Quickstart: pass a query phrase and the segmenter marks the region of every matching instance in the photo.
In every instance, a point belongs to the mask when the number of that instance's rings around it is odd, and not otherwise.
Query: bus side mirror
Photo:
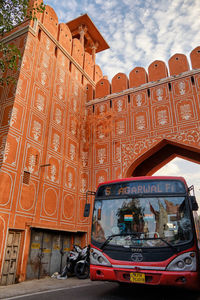
[[[189,196],[189,200],[191,204],[192,209],[193,211],[197,211],[198,209],[198,204],[196,200],[196,197],[194,196]]]
[[[89,217],[90,213],[90,204],[88,203],[85,204],[84,213],[84,217]]]

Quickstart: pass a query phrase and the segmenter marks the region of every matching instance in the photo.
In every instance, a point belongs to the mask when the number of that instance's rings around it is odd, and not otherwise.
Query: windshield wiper
[[[102,245],[100,248],[102,251],[104,247],[117,235],[111,235],[111,237],[110,235]]]
[[[142,234],[142,232],[134,232],[130,233],[124,233],[112,235],[110,235],[102,245],[100,248],[102,251],[104,247],[108,244],[109,244],[109,243],[114,237],[121,236],[131,236],[129,235],[133,236],[137,236]]]
[[[159,237],[160,238],[156,238],[154,239],[159,239],[169,246],[170,247],[175,251],[175,253],[179,252],[179,250],[173,245],[169,242],[164,239]]]
[[[118,236],[136,236],[136,237],[144,233],[140,232],[134,232],[132,233],[124,233],[112,235],[110,235],[102,245],[100,248],[102,250],[107,246],[112,239]],[[171,243],[160,237],[158,238],[138,238],[135,240],[160,240],[170,247],[170,248],[176,253],[180,251],[173,245]]]

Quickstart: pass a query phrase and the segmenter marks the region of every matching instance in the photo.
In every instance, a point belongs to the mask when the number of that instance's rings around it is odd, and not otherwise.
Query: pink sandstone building
[[[186,55],[177,53],[169,59],[168,66],[162,61],[158,60],[149,65],[148,74],[144,68],[136,67],[130,72],[129,77],[122,73],[116,74],[110,83],[102,73],[101,68],[95,64],[95,57],[98,52],[108,49],[108,45],[87,14],[67,23],[59,24],[57,16],[52,7],[46,6],[44,13],[38,17],[37,21],[26,21],[4,37],[2,41],[16,44],[22,53],[22,61],[15,75],[16,83],[0,87],[0,227],[0,284],[4,285],[53,274],[60,271],[65,264],[67,253],[74,243],[84,245],[90,242],[91,212],[89,218],[83,217],[87,191],[94,191],[99,183],[107,180],[131,176],[150,175],[175,157],[179,156],[200,163],[200,47],[195,48],[190,54],[191,70]],[[90,195],[88,199],[92,209],[93,199]]]

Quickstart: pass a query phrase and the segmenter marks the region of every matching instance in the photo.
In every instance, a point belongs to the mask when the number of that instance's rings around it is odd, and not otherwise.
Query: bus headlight
[[[186,257],[184,261],[186,265],[188,265],[192,264],[192,260],[191,257]]]
[[[177,267],[180,269],[184,268],[185,265],[183,261],[182,260],[177,262]]]
[[[168,271],[196,271],[196,256],[195,252],[189,252],[182,254],[178,256],[173,260],[170,262],[166,269]]]
[[[105,256],[99,251],[97,249],[91,248],[90,253],[90,263],[94,265],[101,265],[108,266],[112,266],[111,264]]]

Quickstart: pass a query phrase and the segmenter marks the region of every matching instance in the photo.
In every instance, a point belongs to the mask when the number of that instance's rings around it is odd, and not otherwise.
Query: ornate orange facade
[[[15,75],[17,84],[0,87],[1,118],[0,148],[0,229],[0,262],[1,284],[7,284],[31,278],[38,278],[43,275],[51,275],[57,266],[63,263],[64,255],[75,241],[83,245],[89,242],[90,218],[83,218],[86,190],[94,190],[100,182],[112,179],[135,175],[150,175],[177,155],[199,163],[200,154],[200,46],[191,52],[191,71],[185,54],[176,54],[170,58],[168,68],[163,61],[155,61],[148,67],[148,75],[144,68],[135,67],[129,74],[129,80],[125,74],[119,73],[113,77],[111,84],[103,75],[100,67],[95,64],[95,54],[109,47],[97,29],[86,14],[66,24],[59,24],[56,14],[52,8],[47,6],[45,12],[39,17],[37,22],[26,22],[4,37],[4,42],[13,42],[20,48],[23,59]],[[43,268],[45,264],[44,257],[48,260],[48,270]],[[57,258],[59,264],[53,265]],[[88,201],[92,204],[91,196]]]

